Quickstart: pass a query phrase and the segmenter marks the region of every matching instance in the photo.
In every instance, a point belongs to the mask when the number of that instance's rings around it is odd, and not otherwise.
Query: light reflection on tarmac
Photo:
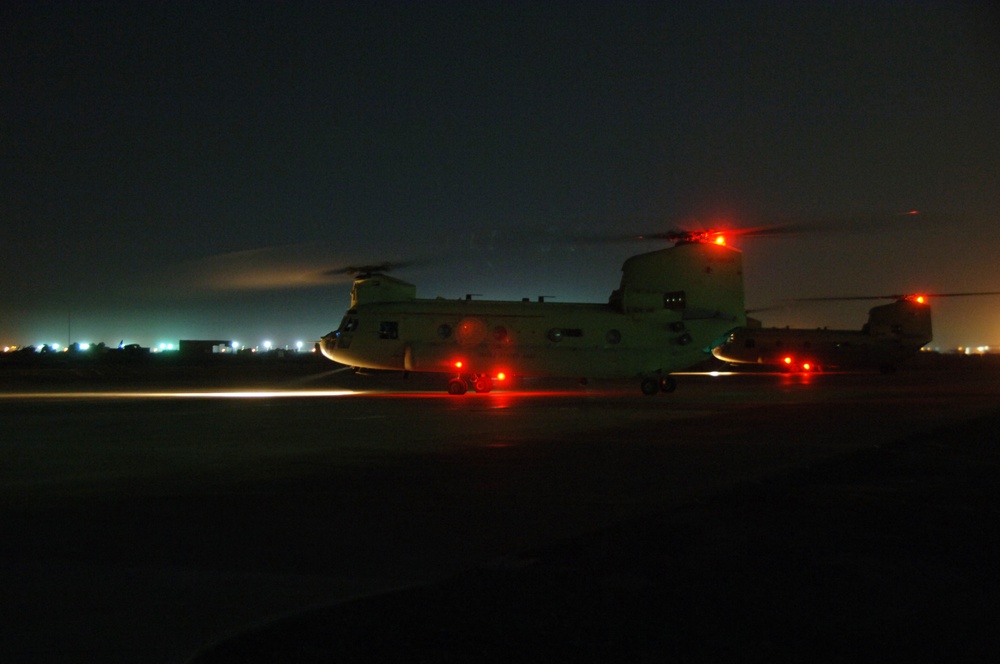
[[[580,387],[451,396],[420,382],[404,392],[393,383],[342,378],[323,389],[178,389],[11,391],[0,394],[0,611],[0,651],[8,661],[178,662],[220,637],[303,609],[450,576],[462,570],[495,564],[541,546],[704,499],[727,489],[976,416],[1000,405],[1000,383],[992,373],[902,372],[896,375],[683,375],[676,393],[645,398],[634,383]]]
[[[93,391],[71,392],[60,391],[52,392],[22,392],[0,393],[0,399],[23,399],[34,400],[38,399],[91,400],[112,399],[116,400],[139,399],[261,399],[284,398],[308,398],[354,396],[362,393],[349,390],[280,390],[184,391]]]
[[[441,390],[345,389],[314,390],[297,388],[282,389],[184,390],[86,390],[0,391],[0,400],[80,400],[179,399],[254,399],[360,397],[364,396],[383,398],[457,398]],[[580,396],[580,391],[552,389],[540,390],[507,389],[499,388],[488,394],[475,394],[470,392],[465,398],[495,398],[501,396],[523,398],[547,398]],[[723,378],[742,375],[734,372],[713,371],[709,372],[674,372],[675,377]],[[753,377],[780,376],[786,382],[808,383],[811,374],[773,373],[755,373]]]

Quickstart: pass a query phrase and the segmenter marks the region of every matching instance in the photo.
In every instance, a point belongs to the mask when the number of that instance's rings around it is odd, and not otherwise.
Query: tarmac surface
[[[995,661],[999,638],[1000,370],[965,363],[876,374],[678,376],[678,392],[645,398],[633,383],[526,382],[517,390],[448,397],[432,377],[356,376],[317,365],[236,374],[199,368],[148,375],[132,372],[0,376],[0,584],[0,656],[5,661],[195,662],[540,661],[841,661],[848,660]]]

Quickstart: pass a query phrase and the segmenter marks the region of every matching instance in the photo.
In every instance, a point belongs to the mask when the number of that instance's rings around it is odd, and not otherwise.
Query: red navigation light
[[[506,374],[503,372],[498,372],[496,376],[497,380],[498,380],[502,381],[506,379]]]
[[[462,368],[463,364],[464,363],[460,360],[456,361],[455,360],[454,366],[459,369]]]
[[[725,245],[726,243],[725,237],[721,235],[717,235],[714,241],[715,244],[720,245]]]
[[[783,362],[787,365],[790,365],[792,362],[792,358],[789,356],[787,356],[783,358]]]
[[[803,363],[802,367],[804,371],[810,371],[812,367],[810,363],[806,362],[807,363]]]
[[[918,295],[913,298],[916,303],[922,304],[926,303],[926,297],[922,295]]]

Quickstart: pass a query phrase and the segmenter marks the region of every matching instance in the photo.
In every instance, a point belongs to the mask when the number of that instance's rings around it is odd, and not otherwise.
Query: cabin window
[[[358,319],[348,316],[343,319],[340,328],[339,328],[341,332],[352,332],[356,330],[358,325]]]
[[[509,339],[509,334],[505,326],[496,326],[493,331],[493,335],[495,340],[499,342],[507,342]]]
[[[560,341],[563,337],[583,337],[583,330],[578,328],[552,328],[547,333],[547,338],[551,341],[556,342]]]
[[[747,338],[744,343],[746,349],[747,348],[755,348],[755,339],[751,338]]]
[[[678,310],[686,308],[686,295],[684,291],[665,292],[663,299],[665,309]]]
[[[389,322],[384,321],[379,323],[378,333],[380,339],[398,339],[398,322],[393,321]]]
[[[452,334],[452,327],[448,324],[442,324],[437,328],[437,333],[440,338],[445,339],[450,338]]]

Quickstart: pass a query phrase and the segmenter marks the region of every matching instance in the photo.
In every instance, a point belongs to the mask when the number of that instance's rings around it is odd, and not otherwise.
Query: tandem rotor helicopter
[[[735,330],[711,353],[718,359],[733,365],[749,365],[776,370],[809,372],[832,368],[876,368],[883,373],[893,373],[897,363],[914,355],[933,339],[929,300],[944,297],[999,295],[1000,291],[984,292],[908,294],[813,298],[801,298],[796,301],[836,301],[892,299],[892,303],[871,307],[867,321],[860,330],[781,328],[764,328],[758,320],[748,317],[746,327]]]
[[[634,238],[664,240],[675,243],[670,247],[634,256],[624,261],[620,283],[605,303],[558,303],[544,300],[501,301],[465,299],[417,298],[415,285],[385,274],[390,264],[356,267],[350,306],[339,327],[322,338],[320,349],[328,359],[356,368],[451,374],[446,391],[457,396],[469,391],[489,392],[497,382],[520,376],[635,379],[644,395],[674,391],[676,384],[670,373],[690,368],[710,357],[711,349],[723,343],[728,336],[746,325],[741,251],[728,246],[721,233],[706,231],[673,231]]]
[[[852,297],[807,298],[814,301],[893,299],[892,303],[873,307],[866,322],[860,330],[781,328],[764,328],[758,320],[747,318],[747,326],[733,331],[720,346],[713,348],[712,353],[716,358],[733,365],[750,365],[775,370],[812,372],[830,368],[876,368],[883,373],[893,372],[897,363],[914,355],[933,339],[929,298],[982,295],[996,295],[1000,292],[949,293],[858,296]]]

